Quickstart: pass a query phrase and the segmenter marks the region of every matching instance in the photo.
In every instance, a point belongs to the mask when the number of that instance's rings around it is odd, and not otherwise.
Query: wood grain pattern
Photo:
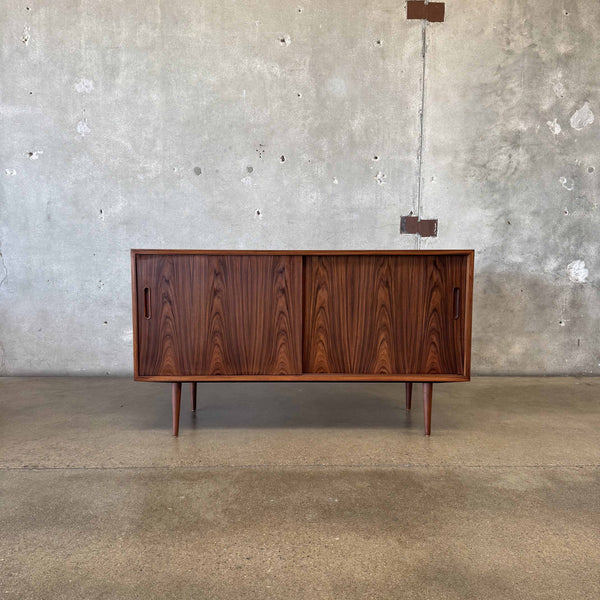
[[[407,382],[468,381],[470,377],[471,321],[474,254],[472,250],[304,251],[154,250],[131,250],[135,380],[144,381],[403,381]],[[314,299],[308,297],[306,284],[316,280],[307,267],[319,264],[322,258],[343,265],[350,259],[366,264],[345,274],[347,282],[332,295],[327,266],[320,266],[325,285],[312,289],[331,315],[315,314],[325,324],[314,329],[322,334],[315,347],[334,348],[334,359],[369,371],[351,372],[301,372],[302,358],[309,369],[308,324],[315,321],[308,313]],[[336,310],[336,302],[350,298],[349,289],[363,291],[357,305],[365,314],[362,328],[356,319],[357,309],[347,304]],[[453,312],[454,287],[460,287],[459,319],[448,322],[447,314]],[[335,332],[343,330],[340,314],[355,315],[346,324],[345,338]],[[363,333],[366,327],[376,344],[366,343]],[[149,305],[144,306],[144,288],[149,286]],[[327,323],[337,321],[337,328],[328,333]],[[317,359],[332,368],[331,357]],[[404,316],[413,311],[413,319]],[[302,314],[306,320],[303,333]],[[340,339],[344,345],[340,355]]]
[[[138,363],[138,375],[171,377],[233,375],[288,375],[301,373],[301,258],[284,255],[213,255],[160,253],[136,255]],[[147,286],[150,290],[150,319],[144,317],[144,292]]]
[[[465,319],[465,301],[460,304],[458,318],[454,319],[454,287],[466,291],[467,256],[463,255],[425,255],[305,256],[304,264],[303,373],[330,373],[390,375],[397,374],[464,375]]]

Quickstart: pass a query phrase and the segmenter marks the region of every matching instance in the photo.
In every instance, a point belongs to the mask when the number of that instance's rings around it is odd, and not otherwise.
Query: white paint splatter
[[[338,179],[336,178],[338,177],[334,177],[333,179],[333,183],[334,185],[338,185],[339,183]]]
[[[123,342],[131,342],[133,339],[133,330],[131,329],[127,329],[122,333],[120,337]]]
[[[15,176],[17,173],[18,172],[14,169],[7,168],[6,170],[5,168],[5,174],[8,176]]]
[[[563,176],[559,177],[559,181],[562,185],[563,187],[569,191],[572,191],[574,188],[574,180]]]
[[[79,93],[85,93],[90,94],[94,89],[94,82],[91,80],[85,78],[81,78],[78,82],[74,84],[74,89]]]
[[[552,88],[554,93],[557,97],[562,98],[566,95],[566,90],[564,85],[558,78],[552,81]],[[557,76],[560,77],[561,75]]]
[[[375,176],[375,178],[376,182],[380,185],[384,185],[385,183],[386,175],[380,171],[378,171],[378,172]]]
[[[590,107],[588,102],[585,102],[583,106],[574,113],[573,114],[570,119],[570,124],[573,129],[577,130],[581,130],[585,127],[591,125],[594,121],[594,115]]]
[[[44,154],[43,153],[43,150],[39,150],[37,151],[31,151],[27,153],[28,156],[30,160],[34,161],[39,159],[40,155]]]
[[[245,186],[250,187],[252,186],[252,178],[249,176],[245,176],[245,177],[241,179],[241,181]]]
[[[24,25],[23,33],[21,39],[22,43],[26,46],[28,45],[31,38],[30,32],[30,28],[28,25]]]
[[[583,260],[575,260],[568,264],[567,269],[566,267],[567,274],[570,280],[575,283],[585,283],[589,274],[589,270],[587,269]]]
[[[547,125],[552,133],[556,135],[560,134],[562,129],[556,118],[552,121],[547,121]]]
[[[89,127],[87,123],[87,118],[84,118],[78,122],[77,125],[77,131],[83,138],[87,134],[91,133],[91,129]]]

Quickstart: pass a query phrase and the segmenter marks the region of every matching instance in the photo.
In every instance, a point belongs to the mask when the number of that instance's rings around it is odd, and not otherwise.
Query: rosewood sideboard
[[[192,411],[196,409],[197,381],[392,381],[405,382],[407,410],[411,408],[412,382],[423,383],[425,435],[430,435],[433,382],[469,381],[474,251],[470,250],[413,251],[281,251],[131,250],[135,380],[172,382],[173,435],[178,436],[182,382],[191,382]]]

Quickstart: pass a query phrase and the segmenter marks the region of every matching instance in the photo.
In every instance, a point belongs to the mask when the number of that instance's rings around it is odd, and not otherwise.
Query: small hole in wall
[[[29,91],[29,95],[32,95],[34,93],[31,91]]]
[[[559,323],[560,326],[564,326],[565,324],[566,323],[562,320],[560,320]]]
[[[379,156],[378,155],[374,155],[372,159],[373,161],[377,161],[379,160]]]
[[[106,321],[102,322],[106,325],[108,324],[108,321]]]
[[[382,46],[383,45],[383,41],[380,39],[379,38],[376,42],[377,47],[378,46]]]
[[[247,166],[246,169],[247,173],[249,173],[249,174],[253,172],[253,170],[254,170],[252,166]]]
[[[297,95],[298,98],[301,98],[302,97],[302,93],[298,92]]]
[[[511,222],[509,221],[506,222],[508,223],[506,224],[511,225]]]
[[[102,215],[103,215],[103,210],[101,209],[99,209],[99,214]]]
[[[302,13],[303,11],[304,10],[300,7],[298,7],[297,10],[298,13]]]
[[[565,10],[563,12],[565,16],[568,16],[569,14],[569,12]]]
[[[260,209],[259,211],[257,208],[256,213],[256,215],[259,216],[261,215]]]
[[[595,170],[595,168],[591,166],[586,170],[590,173],[590,174],[594,172]]]
[[[287,160],[286,159],[284,155],[281,155],[280,158],[280,162],[283,163]]]

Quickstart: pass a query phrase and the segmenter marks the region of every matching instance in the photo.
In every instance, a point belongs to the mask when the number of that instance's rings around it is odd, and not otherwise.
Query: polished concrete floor
[[[415,386],[412,412],[406,413],[402,384],[199,384],[198,413],[191,415],[185,394],[178,440],[170,436],[170,394],[168,384],[139,383],[115,378],[1,378],[0,393],[0,599],[246,599],[417,599],[600,599],[600,378],[478,378],[467,384],[434,385],[432,437],[424,438],[419,386]]]

